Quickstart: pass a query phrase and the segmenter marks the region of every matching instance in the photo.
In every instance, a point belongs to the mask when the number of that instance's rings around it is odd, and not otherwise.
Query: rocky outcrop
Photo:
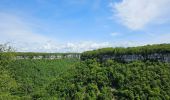
[[[21,56],[16,56],[16,59],[52,59],[50,60],[54,59],[58,59],[69,58],[75,58],[80,59],[80,54],[66,54],[62,55],[48,55],[42,56],[44,55],[32,56],[23,56],[19,55]]]
[[[155,53],[153,54],[144,55],[138,54],[131,54],[117,55],[102,55],[104,56],[99,59],[104,60],[111,59],[114,60],[118,60],[128,62],[139,60],[150,60],[157,61],[166,62],[170,62],[170,53],[166,54],[163,54]]]
[[[129,54],[115,55],[117,54],[113,55],[106,55],[108,54],[100,56],[98,59],[102,60],[102,61],[110,59],[112,60],[116,60],[120,61],[129,62],[139,60],[150,60],[157,61],[166,62],[170,62],[170,53],[165,53],[163,54],[159,53],[155,53],[151,54],[144,55],[140,54]],[[65,54],[63,55],[51,55],[41,56],[43,55],[35,56],[16,56],[16,59],[52,59],[50,60],[55,59],[71,58],[75,58],[80,59],[81,55],[82,54]]]

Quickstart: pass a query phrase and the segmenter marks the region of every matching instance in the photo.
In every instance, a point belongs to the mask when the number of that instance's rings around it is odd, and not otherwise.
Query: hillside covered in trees
[[[77,59],[69,58],[57,59],[52,60],[48,59],[12,59],[16,55],[14,52],[10,52],[6,49],[8,52],[4,53],[4,51],[0,53],[0,74],[1,72],[0,81],[0,100],[114,100],[112,99],[119,100],[170,100],[170,63],[159,60],[147,59],[138,59],[131,61],[126,62],[121,59],[113,59],[113,56],[134,55],[142,55],[143,57],[147,57],[151,54],[161,54],[169,56],[170,48],[170,44],[162,44],[160,45],[155,45],[138,47],[122,48],[107,48],[91,51],[84,52],[81,56],[81,60]],[[108,55],[107,59],[102,59],[107,57]]]
[[[136,62],[126,63],[126,64],[110,60],[100,63],[95,60],[88,60],[83,62],[82,62],[73,70],[66,74],[63,74],[54,81],[47,87],[47,91],[50,95],[51,96],[55,98],[75,100],[110,100],[114,99],[123,100],[166,100],[170,99],[170,64],[166,63],[156,62],[149,62],[151,61],[143,62],[139,62],[141,61]]]
[[[147,60],[151,60],[165,62],[170,62],[170,44],[157,44],[155,45],[149,45],[145,46],[131,47],[125,48],[121,47],[113,48],[104,48],[96,50],[91,51],[87,51],[81,54],[81,60],[92,59],[97,59],[101,61],[110,59],[114,60],[127,62],[132,61],[141,60],[145,61]]]

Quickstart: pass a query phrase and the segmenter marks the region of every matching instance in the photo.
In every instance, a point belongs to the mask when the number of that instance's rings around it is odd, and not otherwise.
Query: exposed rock
[[[99,59],[103,60],[111,59],[114,60],[119,60],[127,62],[129,62],[137,60],[152,60],[164,62],[170,62],[170,54],[161,54],[156,53],[152,54],[144,55],[138,54],[140,55],[135,54],[129,55],[111,55],[113,56],[107,55],[105,55]]]
[[[52,59],[50,60],[54,59],[58,59],[69,58],[75,58],[80,59],[80,54],[66,54],[64,55],[52,55],[38,56],[16,56],[16,59]]]

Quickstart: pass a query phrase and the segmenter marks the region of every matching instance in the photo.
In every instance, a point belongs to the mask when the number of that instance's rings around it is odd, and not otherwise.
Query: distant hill
[[[152,60],[166,62],[170,62],[170,44],[158,44],[154,45],[150,45],[134,47],[122,48],[124,47],[108,48],[104,48],[96,50],[91,51],[87,51],[83,53],[82,52],[81,58],[82,60],[89,59],[95,59],[95,58],[101,61],[109,59],[113,59],[113,60],[129,62],[129,61],[142,60]]]

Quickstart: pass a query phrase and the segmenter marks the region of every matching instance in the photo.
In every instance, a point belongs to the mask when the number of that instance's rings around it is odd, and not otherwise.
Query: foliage
[[[14,51],[11,46],[8,45],[8,43],[4,44],[0,44],[0,65],[2,66],[6,66],[13,60],[14,60],[15,55],[14,52]]]
[[[14,49],[8,44],[10,43],[6,43],[4,44],[0,44],[0,52],[14,52]]]
[[[11,54],[12,50],[12,48],[6,44],[0,44],[0,100],[6,100],[11,99],[9,100],[15,99],[19,99],[19,97],[17,96],[12,95],[11,92],[13,90],[17,88],[18,86],[17,82],[15,80],[10,74],[10,72],[6,69],[8,65],[11,61],[13,61],[14,56],[12,52]]]
[[[142,62],[138,61],[138,62],[125,63],[115,62],[110,60],[100,63],[101,62],[96,62],[96,60],[86,60],[86,61],[79,63],[75,69],[70,71],[66,74],[64,74],[59,77],[48,86],[47,89],[48,92],[51,96],[56,97],[61,99],[80,100],[92,99],[105,100],[117,99],[124,100],[129,100],[138,99],[145,100],[150,99],[148,100],[155,99],[169,99],[170,97],[170,72],[169,74],[170,68],[170,64],[166,63],[156,62],[146,61],[148,62]]]
[[[96,50],[91,51],[87,51],[81,54],[81,60],[92,59],[96,59],[94,58],[102,59],[104,56],[109,55],[107,56],[111,56],[115,55],[113,56],[128,55],[133,55],[137,54],[138,55],[142,55],[144,57],[147,55],[156,53],[161,54],[165,54],[170,53],[170,44],[158,44],[156,45],[149,45],[145,46],[131,47],[125,48],[121,47],[113,48],[104,48]]]
[[[147,55],[153,53],[162,53],[167,54],[170,52],[170,48],[169,44],[162,44],[160,45],[144,46],[140,47],[122,48],[107,48],[91,51],[86,52],[82,54],[81,61],[77,59],[60,59],[56,60],[44,59],[14,59],[14,55],[20,55],[33,57],[35,55],[42,55],[43,53],[15,53],[7,50],[10,49],[0,49],[3,52],[0,52],[0,100],[110,100],[114,99],[123,100],[170,100],[170,63],[166,63],[157,61],[135,61],[126,63],[118,61],[111,60],[105,60],[101,61],[97,59],[102,57],[106,54],[111,56],[113,55],[134,54],[138,54]],[[54,54],[44,54],[48,56]]]
[[[30,96],[30,97],[35,99],[40,98],[46,94],[44,94],[45,92],[44,87],[53,80],[60,74],[65,72],[69,69],[72,68],[74,63],[76,63],[77,60],[75,59],[71,59],[53,60],[46,60],[44,59],[40,60],[36,60],[27,59],[23,60],[17,60],[13,62],[9,65],[8,69],[11,73],[11,74],[15,79],[18,84],[19,82],[19,87],[13,91],[12,90],[12,94],[17,95],[21,97],[26,96]]]

